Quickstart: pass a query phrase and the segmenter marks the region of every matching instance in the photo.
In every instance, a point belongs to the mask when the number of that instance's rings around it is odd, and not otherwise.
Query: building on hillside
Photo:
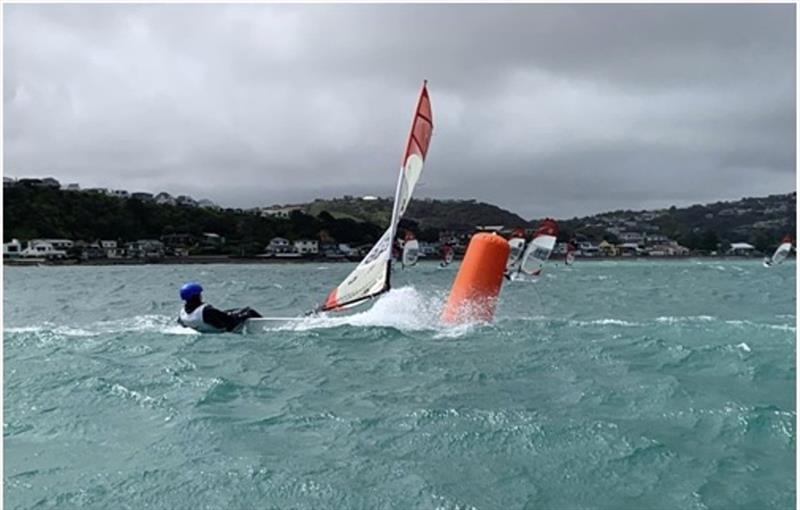
[[[305,239],[301,239],[299,240],[295,240],[293,244],[296,251],[302,255],[315,255],[319,253],[319,243],[317,240]]]
[[[72,192],[81,191],[80,185],[77,183],[70,183],[65,186],[65,187],[61,188],[65,191],[68,191]]]
[[[209,232],[203,232],[202,235],[202,242],[204,246],[218,248],[224,245],[226,241],[226,239],[218,234]]]
[[[43,179],[42,178],[41,183],[42,187],[45,187],[53,189],[60,189],[61,185],[59,181],[54,178],[50,177],[48,177]]]
[[[15,187],[17,183],[15,179],[8,177],[3,176],[4,189],[9,188]]]
[[[642,234],[638,232],[622,232],[616,237],[623,243],[632,243],[641,244],[644,238]]]
[[[109,190],[109,195],[114,197],[121,198],[125,199],[130,198],[130,193],[126,190],[111,190],[110,192]]]
[[[502,225],[477,225],[476,227],[475,225],[475,230],[479,232],[499,232],[503,230],[504,226]]]
[[[643,240],[643,244],[649,246],[667,244],[673,242],[670,238],[662,234],[647,234]]]
[[[283,219],[289,219],[291,213],[295,211],[302,211],[306,204],[289,204],[283,206],[275,205],[268,207],[260,208],[260,215],[263,217],[267,217]]]
[[[152,193],[144,192],[135,192],[130,195],[130,198],[138,200],[145,202],[150,202],[154,200],[154,197]]]
[[[164,192],[159,192],[155,197],[155,202],[160,205],[176,205],[176,199],[168,193]]]
[[[197,201],[191,197],[185,195],[181,195],[176,198],[176,204],[180,206],[195,207],[198,205]]]
[[[99,194],[108,195],[109,190],[106,188],[88,188],[83,190],[84,192],[92,194]]]
[[[756,254],[756,250],[754,246],[748,243],[744,242],[737,242],[735,243],[731,243],[728,253],[729,255],[742,256],[751,256]]]
[[[198,201],[198,206],[202,208],[214,210],[221,210],[221,207],[212,201],[208,199],[202,199]]]
[[[3,258],[16,258],[20,256],[22,251],[22,245],[18,239],[12,239],[12,241],[7,243],[3,243]]]

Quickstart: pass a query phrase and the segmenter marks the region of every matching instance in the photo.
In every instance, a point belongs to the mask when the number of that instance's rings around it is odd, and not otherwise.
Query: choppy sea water
[[[764,269],[758,261],[690,260],[672,261],[577,262],[574,266],[551,265],[537,283],[515,282],[504,287],[494,324],[451,328],[440,327],[436,318],[455,272],[429,263],[393,275],[395,288],[363,313],[250,335],[197,335],[176,326],[177,288],[185,280],[198,279],[206,286],[206,299],[219,307],[253,306],[266,315],[298,315],[317,303],[353,266],[342,264],[4,268],[4,496],[6,508],[195,509],[303,508],[781,509],[795,506],[795,263]]]

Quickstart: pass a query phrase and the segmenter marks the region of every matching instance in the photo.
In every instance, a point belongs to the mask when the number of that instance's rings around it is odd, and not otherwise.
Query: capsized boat
[[[390,281],[393,243],[400,220],[405,212],[415,187],[421,175],[433,132],[433,120],[430,100],[426,80],[422,86],[417,102],[409,135],[407,140],[396,187],[391,223],[385,232],[360,263],[338,286],[331,290],[323,304],[319,307],[318,311],[339,311],[354,307],[386,292],[390,289]]]

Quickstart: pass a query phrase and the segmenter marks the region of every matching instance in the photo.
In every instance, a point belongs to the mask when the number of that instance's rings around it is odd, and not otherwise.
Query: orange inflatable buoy
[[[488,321],[492,320],[498,295],[500,291],[510,250],[509,243],[502,237],[496,234],[478,233],[472,237],[454,282],[447,302],[441,316],[442,322],[450,324],[475,321]]]

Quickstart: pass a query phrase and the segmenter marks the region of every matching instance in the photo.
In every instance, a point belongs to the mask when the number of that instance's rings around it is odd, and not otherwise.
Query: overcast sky
[[[139,5],[17,5],[5,5],[4,56],[4,163],[6,176],[53,176],[66,183],[208,197],[223,205],[247,207],[353,194],[392,195],[416,96],[423,78],[428,78],[435,126],[426,168],[416,196],[474,198],[503,206],[528,218],[549,215],[569,217],[619,208],[650,208],[794,191],[795,187],[795,5]]]

